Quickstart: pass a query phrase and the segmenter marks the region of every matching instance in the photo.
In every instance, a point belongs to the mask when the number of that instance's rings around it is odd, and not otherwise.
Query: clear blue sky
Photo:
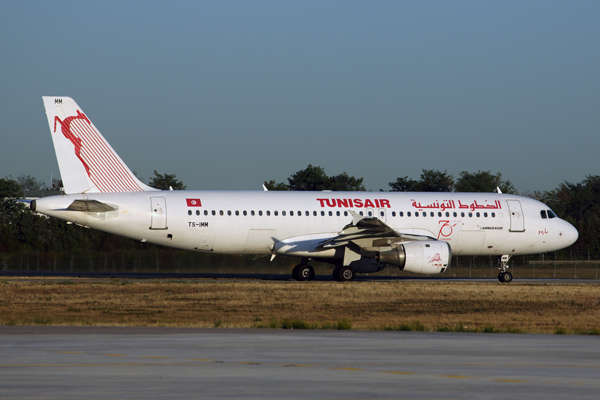
[[[565,181],[576,182],[599,172],[600,123],[600,1],[202,1],[0,1],[0,176],[27,174],[48,181],[59,174],[41,96],[72,96],[133,171],[148,179],[154,170],[175,174],[191,189],[260,189],[263,180],[281,181],[309,164],[322,166],[329,175],[345,172],[363,179],[368,190],[389,189],[387,183],[399,176],[419,177],[422,169],[446,170],[456,177],[462,171],[488,170],[501,173],[521,191],[550,190]]]

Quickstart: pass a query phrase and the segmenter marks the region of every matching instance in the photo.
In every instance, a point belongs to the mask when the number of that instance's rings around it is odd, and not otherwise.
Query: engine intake
[[[451,249],[448,243],[441,241],[418,241],[406,242],[391,250],[379,252],[376,259],[381,263],[398,266],[400,270],[421,274],[434,274],[443,273],[447,268],[451,259]]]

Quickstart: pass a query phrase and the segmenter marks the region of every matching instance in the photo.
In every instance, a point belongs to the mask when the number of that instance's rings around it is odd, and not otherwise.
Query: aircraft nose
[[[565,225],[565,230],[564,230],[566,238],[569,243],[569,246],[576,242],[579,236],[577,229],[572,225],[569,223],[565,221],[566,227]]]

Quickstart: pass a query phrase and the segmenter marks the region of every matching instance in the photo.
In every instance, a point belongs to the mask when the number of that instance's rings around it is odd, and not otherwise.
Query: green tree
[[[170,186],[174,190],[185,190],[186,187],[180,180],[176,179],[176,174],[160,174],[154,169],[154,177],[150,178],[149,186],[162,190],[170,190]]]
[[[265,181],[264,184],[266,188],[270,191],[286,191],[290,190],[288,184],[275,182],[275,180],[270,180],[269,182]]]
[[[23,190],[17,181],[9,177],[5,177],[0,179],[0,198],[23,198],[24,194]]]
[[[516,194],[517,192],[512,183],[508,180],[503,180],[500,172],[494,175],[489,171],[482,171],[480,170],[476,173],[470,173],[466,171],[462,171],[459,175],[459,177],[456,181],[455,186],[455,192],[495,192],[499,188],[503,193]]]
[[[25,191],[31,191],[46,190],[47,188],[45,182],[37,179],[30,175],[23,174],[17,177],[17,181],[21,187]]]
[[[387,184],[391,187],[391,191],[402,192],[408,192],[419,191],[418,188],[419,182],[410,178],[406,177],[398,177],[395,182],[390,182]]]
[[[558,188],[551,191],[544,192],[538,199],[546,204],[560,217],[568,221],[578,230],[580,236],[578,240],[573,246],[574,250],[585,251],[591,251],[594,257],[600,257],[600,176],[596,175],[588,175],[581,183],[573,183],[565,182],[560,184]]]
[[[287,179],[289,184],[275,182],[274,180],[266,181],[264,183],[268,190],[314,191],[330,190],[335,191],[364,191],[366,190],[363,184],[363,178],[357,178],[349,175],[345,172],[334,176],[328,176],[323,168],[318,166],[312,166],[310,163],[305,169],[298,171]]]
[[[312,166],[310,163],[307,168],[297,172],[288,178],[290,191],[315,191],[330,190],[330,178],[325,173],[324,168],[317,166]]]
[[[454,180],[453,176],[448,174],[447,171],[442,172],[438,170],[431,170],[423,169],[419,181],[414,180],[407,177],[398,177],[395,182],[389,182],[389,186],[391,187],[391,191],[410,192],[414,191],[425,192],[452,192],[454,187]]]
[[[350,176],[345,172],[338,175],[330,177],[329,190],[338,191],[366,191],[366,190],[363,184],[363,178],[357,178]]]

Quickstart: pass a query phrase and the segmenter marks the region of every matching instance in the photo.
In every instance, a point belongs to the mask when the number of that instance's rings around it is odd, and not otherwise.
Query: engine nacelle
[[[441,241],[435,241],[416,241],[406,242],[391,250],[379,252],[377,258],[379,262],[398,266],[400,270],[421,274],[435,274],[442,273],[447,269],[451,259],[451,249],[448,243]]]

